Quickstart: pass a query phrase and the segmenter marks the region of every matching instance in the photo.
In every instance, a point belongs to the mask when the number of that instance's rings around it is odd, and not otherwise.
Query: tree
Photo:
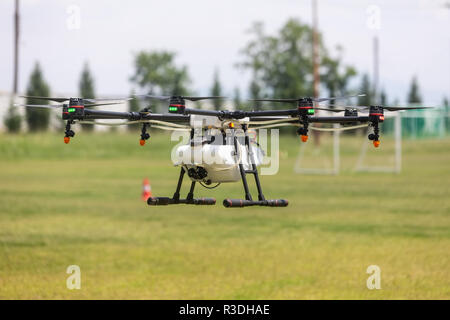
[[[387,106],[388,104],[388,100],[386,92],[385,93],[384,88],[381,92],[380,97],[380,102],[382,106]]]
[[[131,100],[129,100],[128,104],[128,108],[129,112],[138,112],[141,110],[140,106],[139,101],[135,96],[135,92],[133,89],[130,95]],[[130,130],[136,130],[140,128],[141,126],[137,124],[131,124],[133,125],[129,125],[126,127]]]
[[[243,60],[238,66],[252,71],[252,80],[250,86],[250,97],[257,98],[268,96],[278,98],[293,98],[313,95],[313,69],[312,44],[313,32],[312,28],[296,19],[289,19],[276,36],[266,35],[263,24],[259,23],[254,24],[250,31],[253,37],[242,50]],[[356,74],[354,68],[342,65],[340,58],[332,58],[328,53],[319,34],[319,46],[321,54],[321,84],[328,88],[329,93],[342,93],[346,91],[349,80]]]
[[[414,76],[412,79],[410,88],[407,99],[410,104],[422,103],[422,99],[420,93],[419,86],[418,82],[417,77]]]
[[[26,108],[26,120],[30,131],[36,131],[49,129],[48,128],[50,120],[50,110],[43,108]],[[49,87],[43,78],[43,75],[39,63],[36,63],[33,71],[30,78],[26,94],[29,96],[49,96],[50,91]],[[27,98],[26,104],[42,104],[42,100],[31,98]]]
[[[450,118],[449,113],[450,115],[450,110],[449,101],[447,97],[444,97],[443,99],[443,103],[445,115],[445,119],[446,131],[449,132],[450,132]]]
[[[139,101],[135,96],[135,92],[133,89],[130,95],[131,100],[129,100],[129,108],[128,108],[130,112],[136,112],[140,111],[140,106]]]
[[[222,94],[222,89],[219,77],[219,71],[216,69],[214,73],[213,81],[213,85],[211,89],[211,96],[221,96]],[[213,100],[213,105],[215,110],[220,110],[221,102],[220,100]]]
[[[357,73],[355,68],[350,66],[345,66],[341,64],[343,50],[339,45],[337,49],[339,53],[338,57],[334,59],[327,55],[322,58],[321,66],[324,71],[321,75],[321,80],[327,89],[330,97],[341,96],[348,94],[347,90],[349,82]]]
[[[94,87],[94,81],[89,69],[88,63],[85,63],[80,79],[79,84],[79,91],[80,97],[87,98],[95,98]],[[82,124],[82,126],[83,130],[92,131],[94,127],[94,125],[90,124]]]
[[[164,95],[187,95],[189,92],[188,87],[190,80],[186,66],[177,67],[174,62],[175,57],[175,53],[164,51],[156,51],[148,52],[142,51],[135,56],[134,64],[135,66],[135,72],[131,79],[131,81],[137,84],[140,88],[145,89],[147,94]]]
[[[134,60],[135,72],[131,79],[131,81],[138,85],[141,89],[145,90],[147,94],[158,95],[188,95],[189,91],[188,87],[190,82],[188,71],[186,66],[177,67],[174,63],[175,53],[166,51],[152,51],[148,52],[142,51],[136,55]],[[158,105],[155,101],[153,105],[156,108]]]
[[[295,97],[299,96],[312,95],[312,82],[307,80],[307,74],[311,74],[312,70],[311,45],[311,39],[312,33],[310,27],[302,24],[295,20],[289,20],[282,28],[277,36],[272,36],[265,34],[263,23],[255,23],[250,31],[254,37],[242,51],[245,60],[239,66],[252,70],[253,74],[253,78],[250,86],[250,93],[253,98],[258,98],[265,95],[275,97]]]
[[[16,133],[20,132],[21,128],[21,117],[18,113],[17,111],[17,107],[16,107],[11,103],[10,107],[8,108],[8,112],[4,119],[4,124],[7,129],[8,132],[12,133]]]
[[[262,98],[261,91],[262,91],[260,86],[255,78],[253,78],[250,83],[249,90],[251,100],[252,99],[258,99]],[[252,102],[255,110],[262,110],[262,106],[261,102],[255,101],[256,102]]]

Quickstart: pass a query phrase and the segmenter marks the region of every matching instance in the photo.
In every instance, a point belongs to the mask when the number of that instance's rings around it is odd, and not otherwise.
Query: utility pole
[[[380,104],[379,93],[379,87],[378,89],[379,83],[378,85],[379,79],[379,42],[378,35],[375,34],[373,40],[373,51],[374,49],[373,56],[373,95],[374,103],[378,104],[379,102]]]
[[[17,93],[18,89],[18,71],[19,43],[19,0],[15,0],[15,4],[14,25],[14,70],[13,91],[14,97]]]
[[[381,28],[381,10],[379,6],[375,5],[371,5],[367,7],[366,12],[368,15],[366,24],[369,29],[373,31],[373,72],[372,97],[373,103],[379,103],[379,57],[379,31]]]

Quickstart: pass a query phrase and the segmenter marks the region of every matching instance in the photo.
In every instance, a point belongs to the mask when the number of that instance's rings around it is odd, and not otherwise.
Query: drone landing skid
[[[233,207],[259,206],[280,207],[285,207],[289,204],[287,200],[281,199],[266,200],[263,194],[259,177],[258,173],[250,146],[249,139],[247,135],[245,135],[245,144],[247,148],[251,160],[252,168],[251,170],[245,170],[242,163],[239,164],[239,168],[242,181],[245,193],[245,199],[226,199],[223,201],[223,205],[228,208]],[[253,174],[254,176],[257,189],[258,193],[258,201],[252,199],[252,197],[250,193],[246,176],[248,174]],[[234,138],[234,144],[236,153],[239,152],[238,144],[236,136]],[[244,125],[243,129],[246,131],[246,127]]]
[[[217,199],[213,198],[200,198],[184,199],[180,199],[176,200],[172,198],[166,197],[151,197],[146,201],[150,205],[159,205],[180,204],[184,204],[205,205],[215,205]]]
[[[288,201],[283,199],[267,200],[257,201],[238,199],[226,199],[223,201],[223,205],[228,208],[231,207],[237,207],[256,206],[260,206],[279,207],[285,207],[288,205]]]

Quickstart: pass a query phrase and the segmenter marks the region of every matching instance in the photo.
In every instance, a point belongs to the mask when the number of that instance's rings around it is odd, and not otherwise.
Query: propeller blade
[[[213,100],[226,99],[226,97],[220,96],[209,96],[195,97],[191,97],[183,96],[180,98],[187,100],[193,101],[206,100]]]
[[[96,99],[90,98],[82,98],[84,102],[85,101],[94,104],[92,103],[107,101],[127,101],[133,99],[131,98],[94,98]],[[58,102],[63,102],[68,101],[71,99],[69,98],[58,98],[52,97],[32,96],[21,96],[19,97],[30,99],[44,100]]]
[[[144,97],[156,100],[164,101],[168,101],[173,98],[178,98],[180,99],[192,101],[207,100],[226,99],[226,97],[218,96],[165,96],[147,95],[135,95],[139,97]]]
[[[422,107],[424,106],[418,107],[403,107],[395,106],[393,107],[383,107],[383,109],[390,111],[396,111],[409,110],[426,109],[431,109],[434,107]]]
[[[13,106],[20,107],[27,107],[38,108],[42,108],[55,109],[63,107],[63,105],[34,105],[26,104],[24,105],[16,104]]]
[[[320,98],[310,98],[315,102],[321,102],[333,100],[346,99],[354,97],[361,97],[366,95],[364,94],[359,94],[357,95],[350,95],[338,97]],[[256,101],[265,102],[263,101],[270,102],[291,102],[289,103],[297,102],[303,98],[280,99],[271,99],[267,98],[269,99],[253,99],[249,101]]]
[[[51,97],[33,96],[28,96],[24,95],[26,96],[21,96],[19,97],[30,99],[44,100],[58,102],[62,102],[67,101],[70,99],[68,98],[57,98]]]
[[[125,102],[109,102],[105,103],[92,103],[86,104],[83,106],[88,107],[102,106],[107,105],[115,105],[122,104]]]
[[[344,111],[344,110],[357,109],[368,109],[371,107],[365,106],[346,106],[340,105],[330,104],[326,106],[329,107],[335,107],[336,109],[340,109]],[[319,109],[315,107],[314,107],[314,109]]]
[[[116,102],[118,103],[122,103],[129,100],[134,99],[129,97],[127,98],[94,98],[96,99],[88,98],[83,98],[83,102],[84,101],[94,104],[98,102],[102,102],[101,103],[108,101],[123,101],[121,102]],[[110,103],[113,104],[117,104],[115,103]]]
[[[249,101],[264,102],[296,102],[300,99],[249,99]]]
[[[316,102],[321,102],[333,100],[338,100],[351,98],[356,97],[360,97],[367,96],[364,94],[358,94],[356,95],[350,95],[337,97],[321,98],[312,99]]]
[[[411,110],[424,109],[431,109],[434,107],[415,106],[416,107],[397,106],[381,106],[384,110],[393,111]],[[346,109],[363,109],[368,110],[371,108],[368,106],[338,106],[338,107]]]
[[[171,96],[160,96],[144,94],[145,95],[134,95],[137,97],[141,97],[157,100],[163,101],[167,101],[170,100]]]
[[[46,108],[51,109],[60,108],[64,106],[62,104],[52,105],[36,105],[26,104],[24,105],[16,104],[14,106],[21,107],[25,107],[42,108]],[[116,103],[111,102],[109,103],[100,103],[86,104],[83,106],[88,107],[93,107],[98,106],[109,105],[122,104],[122,102],[114,102]]]

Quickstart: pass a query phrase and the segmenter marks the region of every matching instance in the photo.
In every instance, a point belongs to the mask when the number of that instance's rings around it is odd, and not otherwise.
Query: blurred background
[[[228,1],[224,3],[197,0],[191,3],[176,1],[135,1],[126,7],[119,1],[66,1],[13,0],[0,3],[2,49],[0,55],[1,130],[18,131],[18,115],[24,116],[21,130],[52,127],[47,110],[22,110],[16,107],[7,112],[15,93],[32,95],[122,97],[137,93],[170,94],[221,94],[231,98],[223,108],[232,108],[236,105],[251,108],[263,107],[246,103],[246,98],[283,97],[313,95],[330,96],[356,92],[364,92],[368,96],[358,100],[359,104],[380,103],[387,105],[417,103],[447,108],[450,89],[450,3],[444,0],[386,1],[297,1],[285,0],[274,2],[244,1]],[[448,120],[442,119],[433,124],[435,135],[443,135],[448,128]],[[42,125],[30,125],[34,117],[41,117]],[[121,108],[140,108],[136,103]]]

